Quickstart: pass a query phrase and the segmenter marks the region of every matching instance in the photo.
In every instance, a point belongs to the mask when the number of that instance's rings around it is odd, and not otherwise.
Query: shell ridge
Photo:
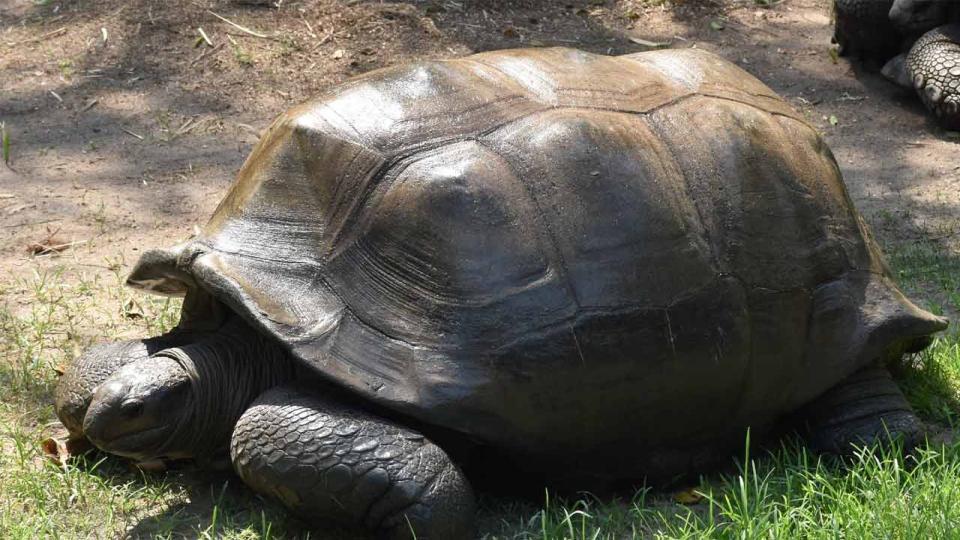
[[[472,139],[451,138],[432,144],[425,144],[396,155],[384,162],[381,168],[375,176],[378,181],[362,194],[354,203],[348,218],[344,220],[342,225],[337,231],[337,241],[332,241],[327,251],[326,261],[331,261],[339,258],[349,245],[349,242],[339,240],[340,234],[349,234],[363,219],[364,210],[374,210],[377,205],[377,201],[373,200],[378,194],[384,193],[390,189],[407,168],[443,149]]]
[[[555,267],[558,274],[563,281],[566,290],[577,311],[582,307],[571,280],[569,269],[562,253],[555,233],[552,229],[540,202],[520,173],[515,163],[483,139],[478,139],[476,143],[498,156],[513,173],[518,182],[522,187],[537,215],[537,220],[541,225],[542,230],[538,236],[546,240],[549,245],[548,253],[551,260],[551,266]]]
[[[513,83],[525,93],[527,98],[547,106],[556,106],[556,95],[553,96],[554,99],[548,100],[533,89],[529,85],[525,84],[514,75],[505,71],[498,66],[485,61],[482,59],[474,58],[472,61],[496,72]],[[532,71],[527,74],[533,77],[545,87],[549,87],[551,92],[556,92],[556,87],[547,79],[538,75]]]
[[[366,137],[364,133],[360,130],[347,118],[337,111],[326,102],[320,101],[319,103],[321,111],[324,111],[340,120],[341,124],[347,126],[356,135],[357,140],[353,142],[362,146],[367,149],[373,149],[374,151],[378,151],[375,145]],[[330,126],[339,131],[338,126]],[[329,134],[329,132],[325,130],[324,134]]]
[[[677,151],[667,140],[659,128],[650,120],[649,116],[642,116],[641,119],[650,131],[662,142],[661,146],[670,158],[670,167],[677,176],[683,180],[683,192],[691,203],[697,219],[697,235],[703,246],[709,250],[711,257],[711,265],[716,273],[721,274],[721,267],[718,253],[706,233],[706,222],[701,208],[696,197],[692,193],[688,176],[681,168],[676,156]]]
[[[331,231],[327,248],[323,260],[328,261],[336,257],[348,244],[344,237],[349,235],[364,208],[368,205],[370,197],[379,189],[385,178],[389,173],[392,163],[389,159],[380,164],[375,173],[370,176],[370,180],[366,184],[361,191],[350,203],[348,209],[336,228]]]
[[[664,312],[687,300],[694,298],[708,290],[716,288],[717,284],[726,278],[734,278],[745,292],[749,290],[743,286],[743,282],[736,275],[725,273],[718,273],[715,278],[708,281],[699,287],[680,292],[664,304],[634,303],[615,306],[591,306],[579,308],[574,314],[531,329],[527,329],[522,337],[498,343],[491,352],[505,351],[525,341],[536,341],[562,327],[575,328],[581,323],[594,318],[615,315],[628,315],[646,312]]]
[[[332,249],[336,244],[336,240],[345,218],[349,216],[351,209],[347,208],[347,216],[340,220],[340,225],[335,227],[331,220],[339,213],[335,211],[328,213],[325,217],[324,231],[331,231],[330,236],[330,246],[327,251]],[[331,207],[338,208],[347,203],[347,201],[340,200],[345,196],[342,192],[348,190],[344,180],[343,175],[338,175],[337,181],[334,188],[330,194]],[[353,169],[354,165],[361,156],[361,152],[356,152],[350,160],[345,166],[345,169],[349,170]],[[376,152],[381,159],[385,162],[385,157],[378,152]],[[373,181],[377,177],[376,172],[371,179]],[[364,144],[363,148],[368,149]]]

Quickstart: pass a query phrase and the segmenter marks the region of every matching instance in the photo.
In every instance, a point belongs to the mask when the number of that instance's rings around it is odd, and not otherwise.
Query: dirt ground
[[[0,166],[0,279],[8,280],[47,265],[130,266],[143,248],[184,239],[205,220],[264,128],[283,110],[352,75],[412,59],[456,56],[496,48],[562,45],[613,54],[641,51],[653,43],[713,50],[758,76],[804,113],[824,133],[841,166],[853,198],[884,243],[932,238],[955,247],[960,203],[960,158],[956,139],[937,128],[913,96],[831,54],[829,0],[786,0],[765,8],[755,0],[487,1],[454,0],[399,3],[346,0],[280,1],[278,7],[257,7],[229,1],[81,0],[0,0],[0,117],[10,137],[10,169]],[[45,246],[65,248],[58,256],[32,254]]]
[[[107,274],[128,269],[144,248],[171,244],[186,238],[205,221],[262,131],[283,110],[352,75],[414,59],[452,57],[491,49],[536,46],[571,46],[607,54],[638,52],[653,45],[709,49],[741,65],[782,95],[822,131],[839,162],[854,200],[888,250],[923,241],[960,256],[960,138],[937,127],[913,95],[831,53],[830,0],[786,0],[771,3],[759,0],[545,0],[505,1],[437,0],[403,3],[345,0],[278,0],[273,7],[251,6],[228,0],[0,0],[0,119],[10,137],[9,168],[0,163],[0,299],[12,312],[28,308],[32,295],[21,283],[36,271],[60,266]],[[79,329],[96,339],[97,327]]]

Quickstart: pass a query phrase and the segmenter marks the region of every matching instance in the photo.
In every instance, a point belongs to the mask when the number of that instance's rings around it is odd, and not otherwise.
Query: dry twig
[[[211,55],[218,51],[223,47],[223,43],[221,43],[212,48],[205,49],[200,55],[190,62],[189,66],[192,66],[199,62],[209,55]]]
[[[122,128],[122,131],[140,140],[144,140],[143,136],[136,133],[125,128]]]
[[[84,107],[78,112],[83,113],[89,110],[93,107],[98,103],[98,99],[93,99],[84,106]]]
[[[208,10],[208,12],[222,21],[245,33],[254,37],[265,39],[275,39],[275,37],[263,34],[250,29],[240,25],[212,11]]]
[[[69,242],[65,243],[48,245],[35,243],[28,246],[28,252],[34,255],[45,255],[54,253],[58,253],[77,245],[81,245],[87,243],[87,240],[81,240],[79,241]]]

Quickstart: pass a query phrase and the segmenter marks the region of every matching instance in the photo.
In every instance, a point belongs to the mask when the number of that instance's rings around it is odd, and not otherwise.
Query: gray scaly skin
[[[188,332],[173,332],[160,336],[143,339],[100,344],[90,348],[72,362],[62,375],[54,393],[55,409],[61,421],[70,433],[71,438],[83,438],[83,421],[96,389],[114,373],[127,364],[147,358],[159,351],[195,340],[199,335]]]
[[[188,458],[211,459],[226,450],[233,425],[249,404],[265,390],[292,379],[295,372],[294,364],[277,344],[249,328],[240,318],[236,317],[216,332],[194,342],[161,350],[149,357],[127,362],[97,387],[83,421],[82,432],[99,448],[108,452],[140,460],[159,458]]]
[[[476,508],[471,489],[464,475],[443,450],[419,433],[351,407],[292,388],[282,387],[267,392],[252,405],[238,422],[232,437],[231,456],[236,471],[250,487],[278,499],[294,513],[314,522],[332,521],[376,531],[387,538],[408,538],[413,530],[418,538],[452,539],[468,537]]]
[[[205,291],[194,289],[184,297],[184,310],[178,325],[166,334],[148,338],[99,344],[88,349],[68,366],[58,382],[54,395],[55,411],[73,439],[84,438],[83,426],[84,418],[97,389],[115,373],[128,364],[149,358],[162,350],[198,341],[218,331],[230,313],[218,302],[213,301]]]
[[[60,383],[57,405],[58,414],[103,451],[143,461],[159,458],[184,459],[212,462],[229,448],[236,472],[254,489],[277,499],[307,520],[318,524],[327,519],[375,531],[389,538],[461,538],[469,535],[475,509],[472,491],[464,475],[443,450],[418,433],[355,408],[302,391],[277,386],[299,378],[293,362],[277,344],[255,331],[235,316],[216,332],[195,336],[193,342],[185,343],[184,334],[96,347],[78,360]]]
[[[950,24],[931,30],[920,38],[911,49],[905,60],[905,68],[910,81],[927,108],[936,115],[943,126],[948,129],[960,129],[960,24]]]
[[[892,378],[887,368],[878,364],[858,371],[806,407],[800,414],[804,419],[808,442],[813,449],[819,452],[843,456],[849,455],[855,446],[886,443],[890,439],[899,439],[905,449],[910,449],[922,438],[924,428],[921,422]]]

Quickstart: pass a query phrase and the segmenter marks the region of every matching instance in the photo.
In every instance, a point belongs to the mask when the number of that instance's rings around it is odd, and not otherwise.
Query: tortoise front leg
[[[886,368],[880,365],[872,365],[855,373],[832,388],[804,408],[800,413],[804,419],[810,445],[814,450],[844,456],[852,455],[857,447],[877,443],[888,443],[894,440],[901,440],[908,451],[923,435],[923,426]]]
[[[288,387],[279,387],[264,393],[240,418],[232,436],[231,455],[236,472],[253,489],[278,499],[294,513],[314,523],[327,520],[365,528],[391,538],[452,539],[467,537],[471,530],[475,510],[473,493],[463,474],[444,451],[420,434],[369,413]]]

